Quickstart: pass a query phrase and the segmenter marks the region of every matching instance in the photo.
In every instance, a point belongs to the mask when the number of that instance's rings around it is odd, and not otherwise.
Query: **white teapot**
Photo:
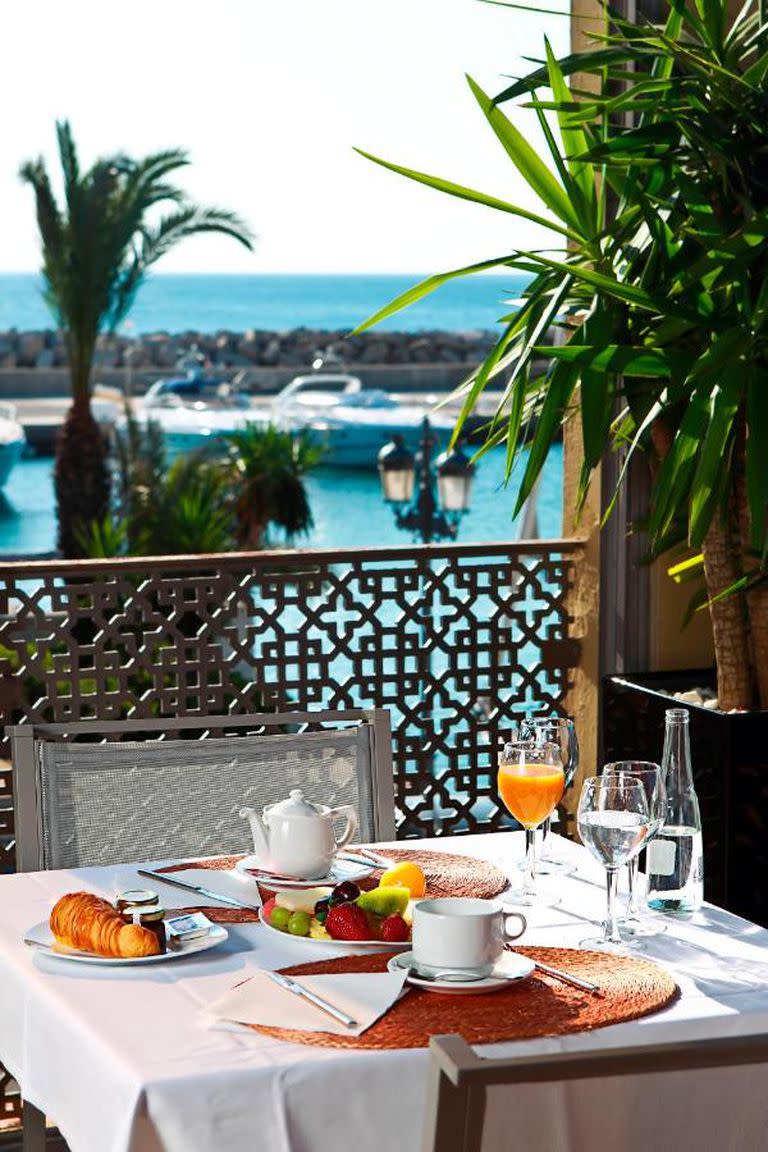
[[[240,817],[249,819],[254,845],[254,853],[261,868],[301,879],[316,879],[328,875],[336,853],[351,841],[357,827],[357,816],[353,807],[348,805],[334,808],[314,804],[306,799],[302,790],[294,788],[287,799],[265,806],[261,818],[253,808],[245,807],[240,810]],[[341,838],[336,838],[333,825],[334,819],[341,816],[346,817],[346,825]]]

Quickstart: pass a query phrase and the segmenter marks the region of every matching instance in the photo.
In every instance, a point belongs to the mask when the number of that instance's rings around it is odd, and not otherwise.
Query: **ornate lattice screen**
[[[578,654],[578,643],[571,638],[567,599],[578,543],[559,541],[501,545],[450,545],[354,552],[276,552],[214,557],[12,564],[0,570],[0,723],[22,718],[55,720],[209,714],[278,708],[385,706],[391,711],[400,827],[403,836],[499,827],[504,819],[494,803],[492,750],[504,726],[519,710],[540,705],[560,710]],[[7,807],[11,775],[0,776]],[[3,832],[11,836],[10,814],[5,811]]]

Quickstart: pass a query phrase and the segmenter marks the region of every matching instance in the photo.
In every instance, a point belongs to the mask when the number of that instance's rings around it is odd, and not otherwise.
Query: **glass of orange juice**
[[[536,840],[535,831],[552,813],[562,797],[565,787],[565,778],[560,747],[554,743],[520,739],[505,744],[498,763],[498,792],[509,813],[524,827],[526,839],[526,864],[522,891],[516,902],[528,906],[537,902],[536,869]]]

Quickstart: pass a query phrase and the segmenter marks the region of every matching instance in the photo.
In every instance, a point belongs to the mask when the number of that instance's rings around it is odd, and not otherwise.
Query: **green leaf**
[[[505,265],[509,262],[509,257],[505,256],[482,261],[478,263],[431,276],[408,289],[355,328],[352,334],[358,334],[428,295],[442,285],[453,279]]]
[[[559,110],[557,114],[564,150],[573,179],[580,192],[583,205],[589,216],[589,223],[594,230],[595,222],[596,193],[593,171],[590,165],[574,158],[587,152],[589,147],[586,135],[582,130],[569,124],[567,113]],[[555,100],[563,105],[570,103],[571,95],[547,38],[545,42],[550,86]]]
[[[655,378],[667,378],[674,373],[676,358],[672,353],[662,349],[657,350],[612,344],[591,346],[567,344],[561,347],[542,346],[536,349],[538,354],[576,364],[596,371],[614,373],[626,373],[633,376]]]
[[[359,148],[354,148],[359,155],[391,171],[450,195],[489,207],[523,218],[575,241],[579,239],[577,233],[529,210],[511,204],[505,201],[461,185],[386,161]]]
[[[711,384],[705,381],[692,391],[689,402],[670,450],[662,464],[653,486],[651,511],[648,525],[649,537],[653,548],[668,530],[675,516],[683,513],[685,509],[693,470],[700,443],[708,425]]]
[[[703,554],[699,553],[691,557],[668,568],[667,573],[676,583],[680,583],[694,575],[703,573],[704,566],[703,559]]]
[[[500,142],[522,176],[545,205],[567,225],[577,233],[582,225],[562,186],[526,139],[468,74],[467,81],[479,105]]]
[[[557,431],[561,425],[568,405],[578,380],[578,370],[576,366],[557,361],[548,375],[546,392],[531,446],[525,471],[520,486],[513,515],[517,516],[521,511],[536,482],[550,450]]]
[[[689,519],[689,538],[693,547],[700,547],[709,527],[722,490],[723,470],[728,468],[727,447],[739,407],[743,385],[743,366],[738,363],[722,374],[722,385],[714,387],[710,399],[710,417],[709,426],[699,452],[697,465],[691,484],[691,495]]]
[[[540,254],[522,251],[519,255],[526,259],[532,260],[543,266],[569,273],[573,278],[591,286],[600,289],[607,294],[648,311],[670,314],[684,315],[682,309],[675,309],[666,302],[658,302],[645,291],[575,262],[567,263],[550,259]]]

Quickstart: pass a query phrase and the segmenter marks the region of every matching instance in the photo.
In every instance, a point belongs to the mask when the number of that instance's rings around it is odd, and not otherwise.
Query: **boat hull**
[[[21,439],[16,439],[4,443],[0,443],[0,488],[4,487],[9,479],[16,464],[21,457],[25,446],[25,441]]]

